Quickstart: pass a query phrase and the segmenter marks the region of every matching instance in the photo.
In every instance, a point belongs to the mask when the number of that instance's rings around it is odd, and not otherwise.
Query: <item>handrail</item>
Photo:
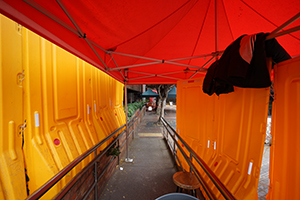
[[[33,200],[37,199],[41,197],[49,190],[59,181],[71,170],[77,165],[84,159],[92,153],[96,151],[97,151],[98,148],[112,137],[118,132],[126,126],[126,124],[124,124],[121,126],[113,132],[108,136],[101,141],[85,152],[78,157],[73,160],[73,161],[60,171],[47,182],[34,192],[28,197],[27,196],[26,200]],[[128,121],[128,128],[132,126],[132,124],[131,122],[138,116],[136,116],[134,117]],[[93,161],[96,160],[98,160],[100,158],[100,154],[98,158],[94,158]],[[116,139],[120,137],[118,135],[118,137]],[[136,121],[135,119],[134,123]],[[123,130],[122,134],[124,132]],[[111,145],[113,144],[112,142]]]
[[[200,157],[191,149],[189,145],[185,142],[168,122],[162,117],[160,118],[169,133],[169,128],[174,134],[186,148],[189,152],[195,159],[198,164],[199,164],[206,174],[209,177],[216,187],[218,189],[225,199],[235,199],[235,198],[230,192],[223,184],[214,173]],[[183,151],[173,135],[171,133],[170,135],[183,155],[185,159],[191,168],[194,172],[200,183],[203,181],[198,171],[195,167],[190,161],[190,160]],[[210,196],[211,195],[209,190],[205,192]],[[204,187],[205,189],[205,185],[204,183]]]

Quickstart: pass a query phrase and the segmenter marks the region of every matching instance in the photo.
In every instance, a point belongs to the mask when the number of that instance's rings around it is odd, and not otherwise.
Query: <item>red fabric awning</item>
[[[243,34],[251,34],[261,32],[271,32],[300,12],[300,0],[268,0],[264,1],[258,0],[175,0],[154,0],[148,1],[128,0],[124,1],[62,0],[0,0],[0,12],[47,39],[104,71],[122,82],[126,79],[128,84],[169,84],[174,83],[178,80],[193,77],[203,76],[206,72],[202,68],[207,68],[210,64],[204,65],[214,59],[215,52],[224,50],[230,43]],[[279,42],[292,57],[300,54],[300,30],[277,38]],[[300,18],[284,28],[286,30],[300,25]]]

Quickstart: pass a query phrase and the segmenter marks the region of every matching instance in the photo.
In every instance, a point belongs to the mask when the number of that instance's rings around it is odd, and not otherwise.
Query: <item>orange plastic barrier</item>
[[[234,93],[220,95],[219,97],[215,95],[209,96],[203,93],[202,88],[203,78],[179,81],[177,84],[177,131],[180,135],[189,145],[206,163],[210,168],[237,199],[253,199],[257,198],[257,189],[263,152],[267,118],[267,113],[269,97],[269,88],[259,89],[249,89],[235,88]],[[199,168],[217,198],[222,199],[221,195],[201,169]],[[180,160],[183,161],[182,153],[178,153]],[[184,164],[185,170],[189,170],[188,164]]]
[[[123,84],[110,77],[106,74],[80,59],[35,34],[23,27],[3,16],[0,16],[0,42],[1,54],[0,77],[0,168],[0,199],[25,199],[27,195],[27,188],[30,194],[36,190],[77,157],[99,142],[124,123],[125,113],[118,110],[123,100]],[[43,199],[50,199],[90,161],[95,155],[91,155],[71,171],[45,195]],[[30,180],[25,178],[25,173]],[[111,104],[114,98],[114,105]]]
[[[0,199],[5,199],[9,197],[11,199],[24,199],[26,196],[26,185],[25,176],[24,159],[22,149],[22,134],[23,136],[26,122],[23,117],[22,106],[23,108],[23,91],[22,86],[24,75],[22,67],[22,35],[21,37],[22,27],[15,23],[13,23],[3,16],[0,16],[0,59],[1,63],[0,68],[0,181]],[[10,46],[14,46],[16,48],[7,48]]]
[[[266,199],[279,200],[286,199],[293,200],[300,199],[300,152],[299,148],[300,140],[300,82],[300,57],[297,58],[291,59],[283,62],[274,67],[274,93],[275,97],[273,102],[272,121],[271,131],[272,135],[272,145],[270,151],[270,185],[269,192]]]

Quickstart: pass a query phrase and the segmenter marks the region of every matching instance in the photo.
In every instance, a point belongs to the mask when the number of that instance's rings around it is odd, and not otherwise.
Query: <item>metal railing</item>
[[[82,161],[87,157],[93,153],[95,154],[94,159],[90,162],[77,174],[73,178],[53,199],[62,199],[67,193],[82,176],[84,174],[94,166],[94,182],[85,195],[83,199],[87,199],[92,191],[95,190],[95,199],[97,199],[97,185],[98,181],[106,171],[111,162],[115,159],[112,157],[100,175],[98,177],[97,168],[97,163],[107,152],[112,146],[118,142],[120,137],[125,133],[127,128],[129,129],[134,123],[137,119],[137,115],[128,121],[128,127],[126,127],[126,124],[123,125],[116,130],[97,144],[75,159],[72,162],[59,172],[46,183],[37,190],[30,195],[26,200],[33,200],[38,199],[41,197],[66,175],[75,167]],[[99,155],[97,155],[98,148],[122,130],[122,132],[116,137],[114,139],[105,149],[101,151]],[[134,131],[133,129],[130,134],[126,137],[126,139],[121,147],[126,143]],[[125,127],[124,131],[122,129]]]
[[[217,198],[210,188],[207,183],[201,175],[201,174],[192,162],[193,158],[209,178],[222,195],[225,199],[235,199],[235,198],[230,192],[223,184],[214,173],[207,165],[191,148],[179,135],[169,123],[162,117],[160,117],[162,124],[163,123],[164,127],[167,132],[167,135],[164,134],[169,146],[173,153],[176,161],[180,164],[181,169],[183,170],[183,168],[177,156],[177,152],[178,148],[179,150],[183,156],[190,168],[190,171],[193,171],[200,183],[205,192],[210,199],[217,199]],[[178,140],[182,143],[189,153],[191,155],[188,157],[185,152],[180,145],[179,146]],[[172,139],[173,143],[172,144],[168,137],[169,135]]]

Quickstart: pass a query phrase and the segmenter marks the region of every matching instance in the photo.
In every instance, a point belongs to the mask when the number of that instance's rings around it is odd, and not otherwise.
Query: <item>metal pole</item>
[[[272,35],[279,32],[280,31],[290,24],[294,22],[296,20],[300,18],[300,12],[298,13],[293,17],[280,26],[270,33],[270,35]]]
[[[217,0],[215,0],[215,49],[216,53],[218,49],[218,13]],[[216,60],[218,60],[218,56],[216,56]]]
[[[133,162],[133,159],[130,159],[129,156],[129,131],[128,122],[127,115],[128,111],[127,102],[127,82],[125,79],[125,89],[124,87],[125,93],[125,108],[126,114],[125,112],[126,120],[126,155],[125,162]],[[127,77],[127,74],[125,74],[125,77]]]
[[[97,193],[98,195],[97,190],[97,184],[98,186],[97,181],[98,183],[97,176],[98,176],[97,173],[97,162],[96,160],[95,164],[94,168],[95,166],[94,177],[95,175],[94,179],[95,183],[94,192],[94,198],[97,199],[98,199],[97,196],[98,196]],[[95,159],[97,156],[97,149],[95,149]]]
[[[266,40],[281,36],[292,33],[293,32],[299,31],[300,30],[300,26],[297,26],[292,28],[276,33],[272,34],[272,33],[266,37]]]
[[[147,60],[154,61],[156,62],[152,62],[149,64],[156,64],[157,61],[157,64],[162,63],[166,63],[180,66],[187,67],[198,68],[198,69],[201,67],[190,65],[189,65],[181,63],[174,62],[167,60],[163,60],[152,58],[141,56],[130,54],[118,52],[109,52],[109,53],[118,55],[130,57],[142,59]],[[134,67],[139,67],[135,65],[130,65],[128,66],[124,66],[117,68],[109,69],[113,71],[115,70],[122,69],[128,69]]]

